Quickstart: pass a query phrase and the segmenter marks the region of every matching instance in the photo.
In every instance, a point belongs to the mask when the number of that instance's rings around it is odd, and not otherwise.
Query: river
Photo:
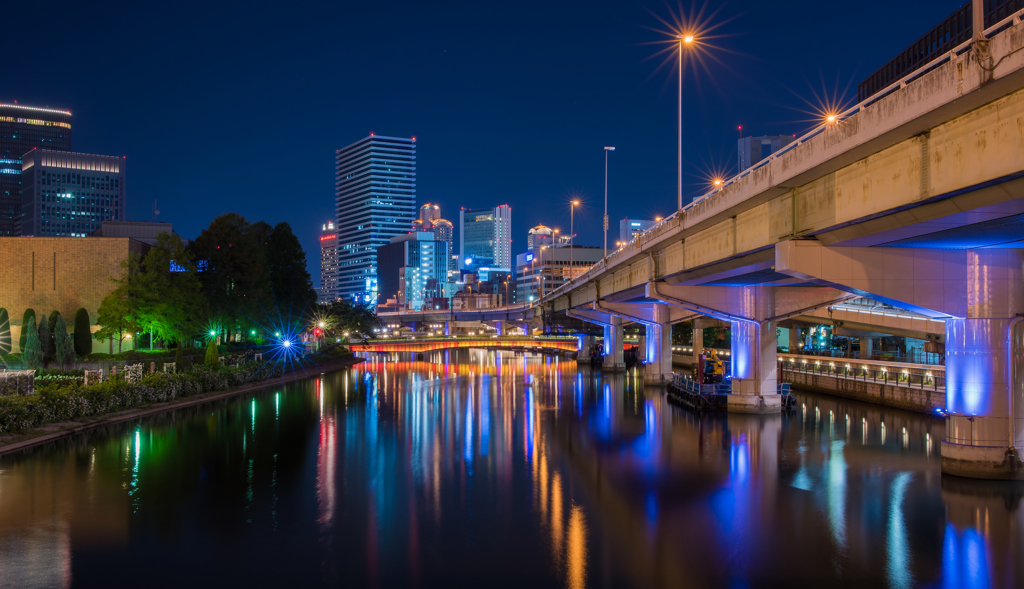
[[[425,361],[373,353],[364,364],[301,381],[103,429],[0,458],[0,587],[434,587],[767,587],[772,586],[1007,587],[1024,585],[1022,485],[942,477],[938,454],[944,424],[926,416],[799,392],[796,409],[780,417],[700,414],[669,404],[662,389],[645,388],[635,373],[605,376],[556,357],[482,350],[429,353]]]

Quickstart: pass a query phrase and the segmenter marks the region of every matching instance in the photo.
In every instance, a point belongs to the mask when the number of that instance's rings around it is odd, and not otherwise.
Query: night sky
[[[609,179],[610,244],[615,242],[619,219],[671,214],[676,200],[676,77],[655,44],[680,5],[655,1],[342,3],[299,2],[57,2],[8,6],[0,42],[0,101],[71,110],[74,151],[128,156],[127,213],[130,220],[151,220],[154,198],[164,220],[190,240],[217,215],[234,210],[252,221],[289,222],[303,243],[314,285],[318,285],[318,237],[321,224],[333,216],[334,151],[370,133],[417,137],[418,204],[434,201],[457,227],[459,207],[513,206],[513,252],[525,249],[527,228],[542,223],[569,231],[569,201],[574,194],[584,203],[575,216],[579,245],[600,245],[603,198],[603,146],[612,145]],[[961,5],[963,0],[863,0],[856,2],[734,0],[706,5],[715,29],[703,63],[684,77],[684,199],[701,193],[712,170],[735,172],[737,125],[746,135],[799,134],[813,126],[811,110],[826,97],[853,105],[857,83]]]

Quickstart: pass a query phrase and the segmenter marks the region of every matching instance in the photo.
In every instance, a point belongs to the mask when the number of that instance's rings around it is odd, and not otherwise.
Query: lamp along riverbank
[[[175,374],[156,373],[145,376],[138,383],[107,382],[87,387],[79,385],[47,389],[27,397],[0,397],[0,455],[12,453],[91,430],[164,412],[223,399],[270,387],[307,379],[319,374],[347,368],[363,362],[363,358],[350,356],[330,359],[316,364],[291,363],[286,367],[281,361],[274,366],[252,362],[237,368],[225,369],[215,372],[200,368],[190,372]],[[19,419],[38,418],[49,410],[71,413],[75,418],[45,421],[22,428],[13,428]],[[109,404],[130,403],[129,407],[88,414],[89,404],[98,402]],[[175,386],[170,380],[177,380],[179,385],[187,379],[191,387]],[[245,380],[232,386],[231,379],[245,375]],[[153,385],[165,385],[161,391]],[[201,392],[192,392],[197,384]]]

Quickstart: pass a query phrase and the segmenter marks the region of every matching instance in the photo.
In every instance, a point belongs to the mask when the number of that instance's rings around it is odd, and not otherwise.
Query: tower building
[[[126,160],[121,157],[35,149],[22,156],[21,189],[21,217],[18,226],[22,236],[60,236],[83,237],[99,229],[105,220],[123,221],[125,217],[125,196]]]
[[[338,298],[337,287],[337,248],[338,240],[334,222],[329,222],[322,225],[322,230],[320,238],[320,287],[318,291],[319,302],[327,304],[334,301]]]
[[[0,103],[0,236],[17,235],[17,227],[21,212],[22,156],[34,149],[44,149],[52,151],[71,151],[71,113],[67,111]]]
[[[460,214],[460,244],[459,269],[464,268],[467,259],[484,258],[490,259],[496,268],[510,269],[511,259],[511,206],[501,205],[493,208],[471,210],[461,209]]]
[[[389,243],[391,238],[408,233],[416,214],[415,198],[416,150],[415,138],[384,137],[372,135],[336,151],[336,226],[337,234],[337,295],[342,298],[377,304],[377,248]]]

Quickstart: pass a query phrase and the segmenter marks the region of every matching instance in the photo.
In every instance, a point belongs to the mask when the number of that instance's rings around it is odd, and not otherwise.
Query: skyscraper
[[[104,220],[125,220],[126,159],[119,157],[35,149],[22,156],[20,234],[35,236],[60,236],[83,237],[100,228]]]
[[[0,104],[0,236],[16,235],[17,223],[21,213],[21,190],[22,156],[36,148],[57,151],[71,151],[71,112],[11,104]]]
[[[460,214],[460,254],[459,265],[460,269],[465,266],[467,258],[472,259],[478,257],[489,258],[495,267],[510,269],[511,259],[511,206],[501,205],[495,208],[471,210],[461,209]]]
[[[443,285],[447,278],[449,252],[447,242],[439,241],[429,232],[413,232],[392,238],[389,243],[379,248],[377,252],[379,283],[382,300],[396,298],[401,306],[415,310],[420,310],[425,302],[444,296]]]
[[[338,233],[338,258],[337,291],[339,297],[376,304],[377,288],[377,248],[388,243],[392,237],[407,234],[416,214],[415,199],[415,138],[382,137],[371,135],[336,152],[336,226]]]
[[[337,287],[337,246],[338,242],[336,229],[333,221],[323,224],[320,239],[320,287],[318,291],[319,302],[326,304],[332,302],[338,298]]]

